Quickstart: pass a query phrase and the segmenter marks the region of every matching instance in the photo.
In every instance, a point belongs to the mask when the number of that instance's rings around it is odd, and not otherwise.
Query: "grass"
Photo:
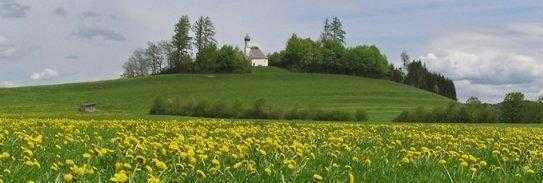
[[[376,124],[294,123],[287,121],[278,121],[271,123],[257,123],[253,121],[238,120],[226,121],[214,119],[195,119],[183,121],[111,120],[27,119],[16,119],[0,118],[0,168],[0,179],[9,182],[61,182],[71,180],[77,182],[145,182],[149,180],[168,182],[349,182],[417,182],[536,182],[542,180],[543,156],[543,128],[509,127],[498,127],[482,125],[438,124]]]
[[[154,118],[147,116],[154,99],[158,96],[174,96],[207,98],[211,100],[239,101],[246,104],[250,104],[258,99],[263,98],[271,104],[280,108],[307,107],[351,111],[362,108],[367,111],[371,121],[389,121],[404,110],[420,107],[434,107],[444,105],[452,101],[444,97],[408,86],[384,80],[338,75],[294,73],[275,68],[267,68],[248,74],[187,74],[152,76],[133,79],[122,79],[96,82],[0,89],[0,114],[7,116],[25,116],[45,118],[52,117],[87,118]],[[98,112],[94,114],[81,114],[77,111],[79,104],[87,101],[96,103]]]

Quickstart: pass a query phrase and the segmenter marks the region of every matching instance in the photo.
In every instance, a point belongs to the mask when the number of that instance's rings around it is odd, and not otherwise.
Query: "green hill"
[[[187,97],[205,97],[211,99],[223,99],[228,101],[239,100],[245,103],[251,103],[262,97],[275,106],[289,108],[296,106],[307,106],[348,110],[363,108],[368,111],[371,121],[389,121],[403,110],[415,108],[419,106],[428,107],[443,105],[452,101],[444,97],[408,86],[388,81],[348,76],[320,74],[293,73],[275,68],[262,69],[250,74],[184,74],[153,76],[134,79],[122,79],[96,82],[0,89],[0,114],[45,117],[72,116],[109,117],[113,116],[134,117],[147,116],[150,106],[155,98],[162,95],[171,95]],[[83,115],[78,112],[79,104],[88,101],[97,103],[98,113]]]

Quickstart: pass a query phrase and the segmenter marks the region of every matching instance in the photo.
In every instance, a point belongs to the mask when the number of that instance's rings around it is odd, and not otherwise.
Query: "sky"
[[[507,92],[519,91],[525,93],[530,100],[543,95],[543,0],[508,1],[496,0],[370,0],[364,1],[338,0],[334,1],[326,0],[246,0],[232,1],[210,0],[163,0],[159,1],[137,0],[46,0],[0,0],[0,87],[10,87],[103,80],[119,78],[122,73],[122,65],[132,50],[145,46],[147,41],[167,40],[172,36],[173,25],[181,15],[189,15],[194,19],[200,16],[210,16],[214,22],[217,30],[216,39],[222,44],[231,44],[242,47],[244,34],[248,34],[268,53],[282,49],[286,41],[292,33],[317,39],[322,29],[323,20],[327,17],[336,16],[342,19],[347,35],[347,45],[371,44],[379,47],[391,63],[399,65],[399,54],[406,50],[413,58],[422,59],[431,71],[439,72],[454,80],[460,101],[475,96],[487,102],[499,102]]]

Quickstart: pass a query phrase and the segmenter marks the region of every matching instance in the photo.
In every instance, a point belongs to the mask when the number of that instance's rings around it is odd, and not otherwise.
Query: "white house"
[[[245,38],[245,53],[248,58],[251,62],[253,66],[264,66],[264,67],[268,66],[268,59],[267,57],[259,47],[254,45],[249,46],[251,45],[250,44],[251,39],[248,34]]]

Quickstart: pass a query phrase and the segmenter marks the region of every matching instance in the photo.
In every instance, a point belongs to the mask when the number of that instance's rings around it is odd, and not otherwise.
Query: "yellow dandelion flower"
[[[114,174],[112,178],[109,179],[113,182],[119,183],[123,183],[128,182],[128,176],[124,170],[123,170],[119,172]]]

